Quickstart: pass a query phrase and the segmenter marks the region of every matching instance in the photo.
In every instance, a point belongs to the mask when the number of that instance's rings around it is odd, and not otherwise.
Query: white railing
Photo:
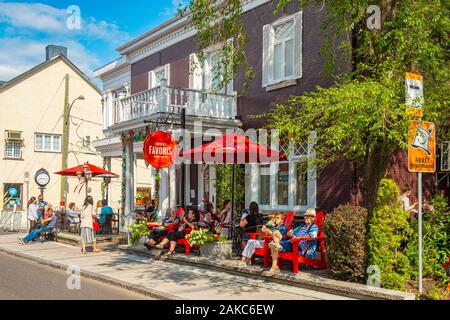
[[[227,119],[235,119],[237,115],[237,96],[218,93],[212,93],[204,91],[167,86],[163,78],[160,86],[151,89],[131,96],[114,100],[114,125],[122,122],[141,118],[158,113],[180,113],[182,107],[186,107],[186,114],[193,116]]]

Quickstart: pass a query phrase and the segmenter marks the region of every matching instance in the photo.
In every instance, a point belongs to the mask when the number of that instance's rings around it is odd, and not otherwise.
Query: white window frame
[[[313,146],[315,134],[314,131],[311,135],[310,141],[308,144],[308,155],[293,155],[292,151],[288,157],[288,161],[284,161],[277,163],[271,163],[270,168],[270,191],[271,197],[269,205],[260,204],[260,208],[265,211],[284,211],[305,212],[308,208],[317,208],[316,200],[317,184],[316,169],[308,169],[307,175],[308,179],[307,188],[307,205],[296,205],[295,202],[297,188],[296,179],[296,166],[302,159],[313,159],[315,156]],[[277,176],[279,164],[284,164],[289,162],[289,178],[288,201],[288,205],[279,205],[278,203],[277,184]],[[258,186],[257,195],[258,203],[260,203],[260,185],[261,167],[264,165],[258,165]],[[276,149],[276,145],[274,143],[271,148]]]
[[[159,84],[156,84],[156,74],[162,71],[164,71],[166,77],[165,77],[167,81],[167,85],[171,84],[170,83],[170,64],[166,64],[166,65],[161,66],[154,69],[148,73],[148,88],[149,90],[155,88],[159,86]]]
[[[190,89],[193,89],[203,91],[211,91],[212,81],[213,80],[212,67],[208,63],[208,57],[204,64],[201,70],[195,69],[197,70],[193,70],[192,64],[199,64],[197,54],[194,53],[190,55],[190,78],[189,76]],[[224,91],[216,91],[220,94],[232,95],[235,93],[234,88],[234,79],[232,79],[222,90]],[[223,44],[219,43],[211,46],[205,49],[204,51],[206,55],[212,54],[220,50]],[[204,79],[208,78],[208,74],[211,83],[206,84]],[[233,43],[233,38],[228,40]]]
[[[301,11],[292,15],[281,18],[270,24],[263,26],[262,71],[262,86],[263,88],[285,82],[293,81],[302,78],[303,50],[303,12]],[[274,79],[274,49],[276,44],[283,43],[283,66],[282,66],[284,77],[278,79]],[[274,38],[274,29],[279,26],[288,22],[293,20],[294,28],[294,32],[291,38],[280,41],[275,43]],[[288,40],[293,40],[293,76],[285,76],[286,68],[286,60],[285,62],[286,54],[285,45]]]
[[[269,67],[269,85],[291,80],[295,79],[295,43],[295,20],[294,16],[290,16],[279,20],[275,23],[271,25],[270,34],[270,40],[269,53],[271,57]],[[292,21],[293,25],[293,33],[291,37],[280,41],[275,41],[275,28]],[[275,69],[274,67],[275,61],[274,62],[275,56],[275,45],[282,44],[282,49],[283,54],[282,59],[282,67],[283,76],[278,79],[274,79],[274,75]],[[293,59],[292,63],[293,67],[293,71],[291,76],[286,76],[286,41],[293,40]]]
[[[62,147],[62,135],[57,134],[41,133],[35,133],[35,144],[34,142],[35,148],[35,152],[55,153],[61,153]],[[51,138],[51,150],[49,150],[45,149],[45,138],[46,136],[50,136]],[[37,146],[37,136],[42,136],[42,149],[38,149]],[[59,148],[58,150],[54,150],[54,139],[55,137],[59,137]]]
[[[6,140],[5,143],[4,148],[5,146],[4,155],[5,159],[22,159],[23,155],[22,154],[22,143],[21,141],[11,140]],[[16,153],[17,149],[16,147],[11,148],[11,155],[8,155],[7,152],[7,145],[8,143],[12,144],[14,147],[14,145],[18,145],[19,152],[19,156],[15,157],[15,151]]]

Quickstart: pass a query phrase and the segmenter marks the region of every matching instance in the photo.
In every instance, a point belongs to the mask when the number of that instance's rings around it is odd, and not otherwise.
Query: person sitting
[[[171,226],[175,226],[175,229],[180,223],[180,218],[177,216],[175,208],[171,208],[168,215],[160,222],[158,227],[154,228],[150,233],[148,240],[144,245],[149,251],[153,248],[157,248],[162,249],[162,247],[156,245],[161,241],[161,239],[168,234],[168,228]]]
[[[220,220],[220,226],[227,225],[229,225],[232,221],[232,204],[231,200],[225,200],[224,203],[224,209],[219,212],[218,216]],[[224,228],[220,227],[219,230],[220,235],[229,238],[229,228]]]
[[[102,200],[102,205],[100,213],[100,217],[98,220],[98,221],[100,225],[104,225],[106,221],[106,217],[109,215],[113,215],[113,210],[108,204],[107,200]]]
[[[34,229],[24,238],[19,238],[18,241],[20,244],[25,245],[30,242],[39,237],[41,233],[45,232],[49,232],[53,230],[56,226],[57,221],[57,217],[52,208],[48,208],[44,214],[45,215],[42,221],[41,220],[41,224]]]
[[[308,209],[304,215],[305,221],[302,225],[289,232],[286,237],[293,239],[296,238],[310,238],[312,239],[317,238],[319,230],[315,223],[316,211],[313,209]],[[282,239],[280,243],[277,243],[273,241],[268,245],[271,251],[272,259],[272,266],[270,270],[265,275],[272,275],[276,274],[280,272],[278,265],[278,258],[279,252],[292,252],[293,249],[291,240],[287,239]],[[298,247],[299,251],[299,255],[308,257],[309,258],[315,258],[316,254],[317,246],[317,241],[308,240],[304,240],[299,242]]]
[[[270,235],[274,238],[279,238],[286,235],[287,231],[284,224],[285,216],[283,213],[278,213],[274,218],[274,224],[269,227],[263,227],[262,231],[268,235]],[[251,263],[251,259],[256,249],[264,247],[265,240],[251,239],[247,241],[247,243],[242,254],[242,258],[239,263],[248,265]]]
[[[183,217],[182,222],[178,230],[174,231],[168,233],[166,238],[156,247],[162,249],[166,245],[170,243],[169,251],[162,256],[163,259],[168,257],[174,254],[177,243],[179,239],[185,238],[186,234],[185,233],[185,229],[198,229],[199,215],[197,211],[191,208],[188,212],[187,216]]]
[[[240,227],[243,228],[245,233],[253,233],[257,232],[259,226],[263,224],[263,220],[260,213],[259,212],[259,207],[257,203],[256,202],[252,202],[249,207],[249,213],[245,218],[240,221]],[[245,240],[249,240],[249,236],[245,234],[244,234],[243,239]]]
[[[68,215],[67,219],[70,224],[79,224],[80,222],[80,213],[78,209],[76,208],[76,204],[72,202],[72,203],[69,204],[67,213]]]

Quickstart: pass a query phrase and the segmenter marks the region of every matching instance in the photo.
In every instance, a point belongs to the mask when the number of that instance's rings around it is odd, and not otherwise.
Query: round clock
[[[38,171],[35,176],[35,181],[40,187],[44,187],[48,185],[50,181],[50,177],[48,172],[44,169],[42,169]]]

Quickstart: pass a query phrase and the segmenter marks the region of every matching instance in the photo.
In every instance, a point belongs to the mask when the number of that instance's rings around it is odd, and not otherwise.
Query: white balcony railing
[[[186,114],[193,116],[227,119],[235,119],[237,115],[237,99],[236,95],[230,95],[206,92],[192,89],[179,88],[165,85],[167,84],[163,79],[161,85],[146,91],[123,98],[116,99],[113,104],[114,120],[114,125],[126,121],[138,119],[159,113],[180,113],[182,107],[186,107]]]

